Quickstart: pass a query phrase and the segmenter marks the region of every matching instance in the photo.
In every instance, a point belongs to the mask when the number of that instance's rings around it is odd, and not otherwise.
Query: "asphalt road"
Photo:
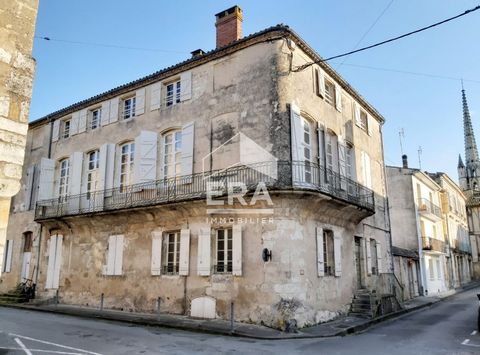
[[[227,337],[160,328],[132,326],[126,324],[14,309],[0,308],[0,354],[188,354],[195,353],[212,354],[216,353],[245,354],[400,354],[480,354],[480,334],[471,334],[475,331],[478,305],[476,294],[480,288],[462,293],[428,308],[376,326],[361,334],[344,337],[324,339],[267,341]]]

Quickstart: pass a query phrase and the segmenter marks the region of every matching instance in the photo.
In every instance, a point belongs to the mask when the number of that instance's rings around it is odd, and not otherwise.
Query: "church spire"
[[[475,138],[472,124],[468,106],[464,88],[463,87],[463,82],[462,84],[462,92],[463,114],[464,131],[465,149],[465,156],[466,164],[467,168],[475,166],[479,159],[479,156]]]

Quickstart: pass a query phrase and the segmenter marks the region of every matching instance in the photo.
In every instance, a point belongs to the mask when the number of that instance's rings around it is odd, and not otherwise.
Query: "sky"
[[[324,58],[343,53],[399,35],[461,13],[478,5],[478,1],[425,0],[419,1],[389,0],[348,1],[328,0],[307,1],[303,0],[240,0],[234,1],[212,0],[179,0],[175,1],[155,0],[40,0],[36,31],[37,37],[50,37],[51,41],[35,38],[33,55],[37,62],[30,113],[31,121],[69,105],[189,58],[191,51],[200,48],[206,51],[215,48],[215,14],[234,5],[239,5],[244,12],[243,34],[247,35],[279,23],[287,24],[305,40]],[[387,165],[401,165],[401,154],[399,131],[404,130],[403,152],[408,155],[410,167],[419,167],[419,147],[421,147],[421,168],[430,172],[444,171],[457,181],[458,153],[464,155],[461,90],[459,77],[463,79],[475,131],[480,140],[480,40],[480,10],[428,31],[379,47],[330,62],[333,67],[385,117],[384,133],[385,161]],[[403,72],[420,73],[424,75],[407,74]]]

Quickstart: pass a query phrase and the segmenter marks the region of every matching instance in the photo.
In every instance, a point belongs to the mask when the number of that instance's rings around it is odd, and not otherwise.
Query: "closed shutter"
[[[11,272],[12,259],[13,249],[13,240],[6,240],[5,249],[4,267],[3,268],[4,272]]]
[[[192,93],[192,75],[191,71],[189,71],[181,74],[180,78],[181,84],[181,101],[183,101],[191,99]]]
[[[235,224],[232,229],[233,236],[232,237],[232,250],[233,254],[232,263],[232,274],[236,276],[242,276],[242,226],[238,224]]]
[[[117,235],[116,237],[115,252],[114,275],[122,275],[123,273],[123,258],[124,240],[124,236],[122,235]]]
[[[116,122],[118,121],[119,107],[119,99],[118,97],[110,100],[109,124],[110,123]]]
[[[189,272],[189,262],[190,240],[190,230],[188,229],[182,229],[180,235],[180,246],[179,269],[179,275],[186,276],[188,276]]]
[[[26,182],[25,191],[25,206],[26,210],[31,210],[32,200],[33,189],[34,183],[35,169],[35,165],[31,165],[27,170]]]
[[[160,231],[155,231],[153,232],[152,233],[152,246],[151,269],[151,275],[156,276],[161,275],[162,250],[162,241],[163,233]]]
[[[323,277],[325,268],[324,265],[324,242],[323,229],[318,227],[316,227],[316,238],[317,260],[317,274],[319,277]]]
[[[53,276],[53,283],[52,288],[57,289],[58,289],[59,285],[60,272],[62,261],[62,256],[63,236],[61,235],[57,235],[56,241],[55,254],[55,258]]]
[[[347,177],[352,180],[356,182],[356,178],[355,157],[355,152],[354,147],[347,147],[346,150],[346,163]]]
[[[368,236],[366,239],[366,256],[367,270],[367,274],[370,275],[371,275],[372,271],[371,248],[370,238]]]
[[[336,236],[335,236],[333,242],[334,240],[334,255],[335,271],[335,275],[336,277],[340,277],[342,272],[342,262],[341,257],[342,259],[341,250],[341,241],[340,237]]]
[[[151,93],[150,104],[150,109],[151,111],[156,110],[160,108],[161,98],[161,83],[156,83],[152,85],[151,85],[150,89]]]
[[[291,144],[292,166],[292,173],[293,181],[301,182],[305,181],[303,171],[303,166],[298,164],[299,161],[304,161],[304,153],[302,144],[303,140],[303,132],[302,119],[300,113],[300,109],[292,103],[290,106],[291,128]]]
[[[72,114],[70,129],[69,135],[72,136],[77,134],[79,129],[80,112],[77,111]]]
[[[114,235],[110,235],[112,236],[109,236],[108,244],[107,259],[106,271],[105,275],[114,275],[115,271],[115,263],[116,243],[116,236]]]
[[[325,128],[323,124],[323,123],[318,122],[318,129],[317,127],[318,135],[318,162],[321,167],[325,167]]]
[[[75,152],[71,155],[70,160],[71,164],[69,176],[70,181],[68,195],[69,193],[69,209],[71,212],[79,209],[80,205],[80,197],[78,196],[81,192],[82,169],[83,165],[83,152]]]
[[[323,98],[325,97],[325,81],[324,72],[320,67],[317,71],[318,90],[318,94]]]
[[[141,131],[140,135],[135,139],[134,166],[134,184],[152,182],[156,180],[157,146],[158,135],[156,132],[146,131]]]
[[[197,271],[199,276],[210,276],[211,266],[211,232],[210,228],[204,228],[206,229],[201,229],[198,238],[198,248],[197,267]]]
[[[84,109],[80,111],[78,127],[78,133],[81,133],[86,131],[87,120],[88,110],[86,109]]]
[[[478,257],[478,253],[477,236],[475,235],[470,235],[470,240],[472,252],[472,262],[478,262],[479,258]]]
[[[373,122],[372,118],[370,114],[368,114],[367,117],[367,134],[370,136],[372,136],[373,130]]]
[[[145,113],[145,88],[142,88],[136,91],[135,108],[135,115],[137,116]]]
[[[354,103],[354,110],[355,122],[358,127],[362,127],[361,114],[360,107],[355,101]]]
[[[194,121],[183,126],[182,131],[182,148],[181,146],[182,151],[181,166],[183,176],[193,174],[193,163],[194,141]]]
[[[48,256],[47,273],[45,289],[49,289],[53,288],[53,283],[55,263],[56,249],[56,235],[54,235],[50,237],[48,251]]]
[[[383,259],[382,254],[381,245],[378,241],[376,244],[377,259],[377,263],[378,273],[383,273]]]
[[[335,103],[336,109],[338,112],[342,112],[342,90],[340,86],[341,85],[335,84]]]
[[[52,138],[52,142],[56,142],[59,140],[60,128],[60,120],[55,120],[53,123]]]
[[[339,165],[339,172],[341,176],[346,177],[347,175],[346,163],[347,159],[346,154],[346,147],[343,143],[339,142],[338,145],[338,151],[339,157],[338,161]]]
[[[110,122],[110,101],[107,101],[102,103],[101,116],[101,126],[104,126],[109,124]]]
[[[115,155],[116,149],[115,144],[107,144],[107,153],[106,157],[105,170],[100,170],[100,175],[105,174],[105,197],[109,197],[112,196],[112,190],[114,186],[114,173]],[[101,160],[100,163],[101,165]]]
[[[371,164],[369,155],[365,152],[362,152],[363,156],[363,175],[364,181],[363,181],[366,187],[370,188],[372,187],[371,172]]]
[[[53,198],[54,184],[55,163],[53,159],[42,158],[40,164],[39,188],[38,195],[38,200],[47,200]]]

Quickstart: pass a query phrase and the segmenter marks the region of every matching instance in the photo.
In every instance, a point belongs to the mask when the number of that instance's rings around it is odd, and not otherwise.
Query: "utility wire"
[[[182,51],[168,50],[151,48],[137,47],[126,46],[110,44],[93,42],[75,41],[71,40],[59,39],[43,36],[34,36],[34,38],[41,39],[46,41],[59,42],[73,44],[93,46],[101,47],[105,47],[131,50],[144,51],[157,52],[174,53],[185,54],[188,52]]]
[[[378,43],[345,53],[324,59],[319,60],[302,65],[292,70],[294,72],[298,72],[304,70],[312,65],[320,63],[347,56],[356,53],[380,46],[418,33],[432,28],[451,21],[471,13],[480,9],[480,5],[475,7],[460,14],[441,21],[425,27],[415,30],[393,38],[388,39]]]

